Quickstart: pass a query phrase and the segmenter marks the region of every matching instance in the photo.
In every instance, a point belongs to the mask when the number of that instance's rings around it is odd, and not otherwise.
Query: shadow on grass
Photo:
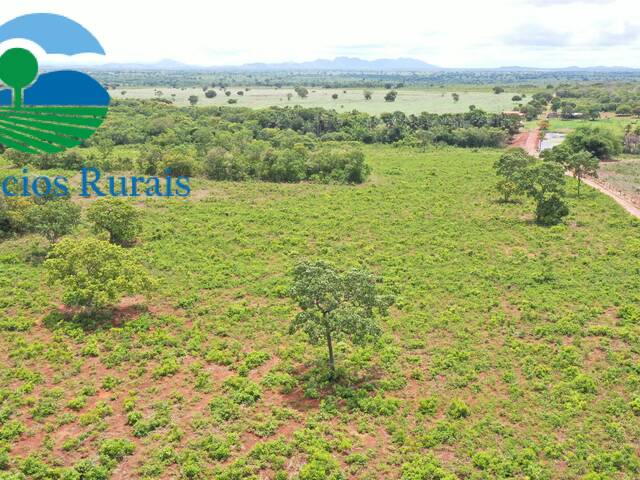
[[[147,305],[142,304],[132,304],[134,305],[118,306],[101,309],[96,309],[77,307],[61,307],[52,311],[43,318],[43,325],[51,331],[60,330],[75,330],[80,329],[86,333],[90,333],[107,330],[124,326],[126,322],[133,320],[148,311]]]

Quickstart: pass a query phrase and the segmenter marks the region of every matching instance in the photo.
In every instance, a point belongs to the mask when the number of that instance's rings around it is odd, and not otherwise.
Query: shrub
[[[89,207],[87,216],[88,220],[94,224],[94,230],[98,232],[105,230],[109,233],[109,242],[120,245],[125,245],[133,243],[136,237],[141,231],[141,223],[139,214],[134,206],[122,199],[111,197],[98,200]]]
[[[40,234],[52,242],[57,241],[61,236],[69,234],[80,222],[80,216],[81,210],[80,206],[76,205],[68,199],[60,199],[54,200],[50,199],[39,205],[34,205],[28,210],[27,219],[30,229],[36,233]]]
[[[451,418],[456,419],[467,418],[470,414],[470,409],[464,401],[460,399],[454,399],[450,405],[447,413]]]
[[[91,238],[81,239],[63,239],[54,246],[44,264],[51,281],[62,284],[64,290],[62,299],[65,305],[95,308],[103,308],[113,304],[126,294],[130,295],[148,291],[153,281],[145,272],[133,253],[120,247],[101,240]]]
[[[395,414],[400,407],[401,403],[399,399],[393,398],[384,398],[380,395],[373,397],[369,397],[362,399],[358,402],[360,410],[375,416],[389,416]]]
[[[437,412],[438,403],[437,398],[433,397],[430,397],[419,400],[418,412],[424,415],[433,415]]]
[[[456,476],[441,468],[436,459],[430,455],[426,455],[424,456],[418,457],[408,462],[402,464],[402,471],[401,480],[456,480]]]
[[[255,383],[244,377],[231,377],[224,382],[223,386],[223,390],[228,393],[233,401],[239,404],[250,405],[255,403],[261,396],[261,388]]]
[[[102,462],[112,460],[119,461],[123,460],[125,456],[131,455],[135,450],[135,446],[131,441],[124,439],[109,439],[100,443],[99,452]]]
[[[219,421],[226,421],[238,419],[240,416],[240,410],[237,404],[225,397],[215,397],[210,401],[209,406],[212,416]]]

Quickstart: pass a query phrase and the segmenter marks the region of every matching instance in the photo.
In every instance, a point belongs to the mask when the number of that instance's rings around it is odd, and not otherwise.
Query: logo
[[[38,75],[39,67],[35,54],[24,48],[8,48],[0,57],[0,80],[4,85],[0,86],[0,144],[27,153],[56,153],[78,145],[91,136],[103,122],[107,114],[110,98],[109,94],[98,82],[88,75],[78,71],[66,70],[55,71]],[[75,21],[60,15],[44,13],[37,13],[18,17],[0,26],[0,52],[2,43],[11,40],[27,40],[36,44],[48,54],[73,55],[83,53],[105,54],[103,48],[91,33]]]

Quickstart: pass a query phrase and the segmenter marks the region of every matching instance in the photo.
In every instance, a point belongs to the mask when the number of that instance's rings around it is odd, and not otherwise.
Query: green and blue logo
[[[4,85],[0,86],[0,145],[29,153],[54,153],[79,145],[93,134],[106,118],[110,99],[109,94],[98,82],[88,75],[79,71],[65,70],[55,71],[38,75],[39,67],[35,54],[24,48],[9,48],[0,57],[0,80]],[[91,33],[75,21],[60,15],[45,13],[36,13],[18,17],[0,26],[0,44],[10,40],[25,40],[35,43],[48,54],[73,55],[83,53],[105,54],[101,45]]]

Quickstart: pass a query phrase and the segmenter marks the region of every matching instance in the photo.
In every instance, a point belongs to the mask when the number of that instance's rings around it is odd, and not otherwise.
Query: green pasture
[[[523,93],[509,90],[499,95],[485,89],[452,90],[448,89],[397,89],[398,95],[395,102],[385,102],[384,97],[388,90],[372,89],[372,100],[365,100],[363,93],[364,88],[352,89],[339,89],[309,88],[308,98],[299,98],[292,88],[265,88],[253,87],[246,91],[244,87],[237,86],[228,88],[232,95],[227,97],[222,89],[216,88],[217,97],[210,99],[206,98],[201,88],[129,88],[109,90],[112,98],[138,98],[142,99],[161,98],[173,100],[176,105],[182,106],[189,105],[188,98],[192,95],[198,96],[198,106],[228,106],[228,99],[238,100],[234,106],[261,108],[273,106],[300,105],[306,107],[320,107],[344,111],[357,110],[372,114],[379,114],[385,112],[402,111],[408,114],[417,114],[424,111],[432,113],[458,113],[468,111],[470,104],[489,112],[498,112],[513,109],[519,102],[510,101],[514,95]],[[460,94],[459,102],[455,102],[452,97],[453,92]],[[332,94],[338,94],[337,100],[332,98]],[[243,96],[238,95],[237,91],[243,91]],[[287,94],[292,94],[291,99],[287,99]]]

